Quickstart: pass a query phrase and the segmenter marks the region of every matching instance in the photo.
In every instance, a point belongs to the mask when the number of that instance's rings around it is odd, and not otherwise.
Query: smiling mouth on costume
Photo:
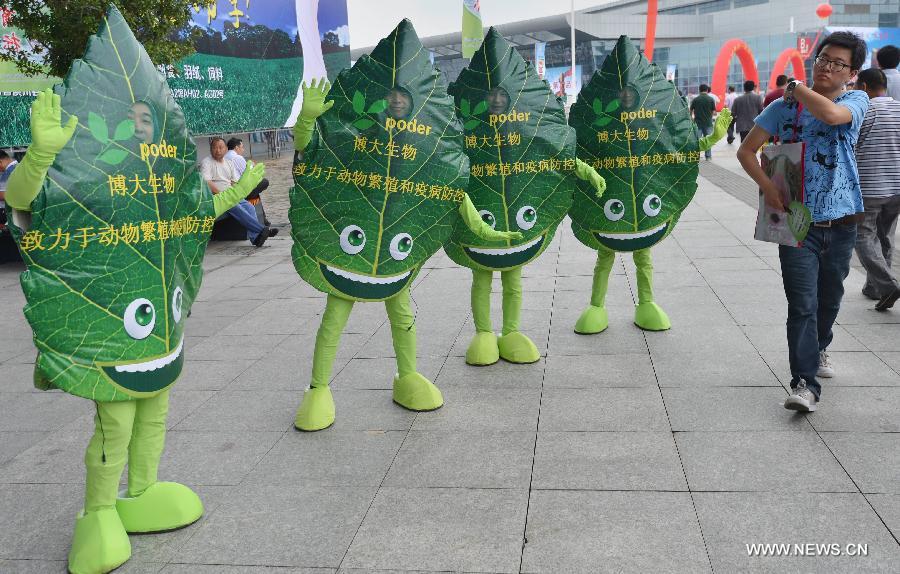
[[[183,348],[184,340],[183,335],[174,351],[164,356],[141,362],[100,365],[106,376],[116,385],[127,391],[139,393],[148,393],[158,391],[167,387],[174,383],[182,371],[184,359]]]
[[[355,273],[319,262],[320,271],[327,282],[335,289],[341,293],[357,299],[374,300],[381,300],[391,297],[403,289],[408,283],[413,274],[412,269],[401,274],[390,276],[374,276]]]
[[[648,248],[654,245],[664,237],[668,228],[670,222],[668,220],[661,225],[648,230],[634,233],[605,233],[594,231],[593,234],[598,241],[606,247],[615,251],[635,251]]]
[[[542,234],[536,238],[523,244],[508,248],[479,248],[467,246],[463,247],[469,258],[480,265],[493,269],[506,269],[526,264],[539,253],[547,234]]]

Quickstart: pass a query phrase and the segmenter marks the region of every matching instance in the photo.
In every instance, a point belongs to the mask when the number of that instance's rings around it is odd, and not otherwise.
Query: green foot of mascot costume
[[[598,251],[590,304],[577,321],[574,331],[584,334],[599,333],[608,327],[605,303],[609,277],[617,252],[631,252],[637,271],[638,304],[635,309],[634,323],[644,330],[659,331],[671,328],[669,317],[654,300],[651,248],[670,234],[696,191],[700,152],[710,148],[725,135],[731,116],[726,108],[718,116],[713,134],[698,140],[686,102],[655,64],[650,64],[626,37],[622,36],[601,69],[583,89],[570,112],[569,122],[577,131],[578,155],[597,168],[608,184],[602,197],[593,186],[579,182],[569,214],[575,236],[584,244]]]
[[[116,8],[111,8],[98,34],[91,38],[84,58],[75,62],[63,85],[40,94],[31,109],[32,146],[8,182],[7,202],[12,210],[13,229],[26,266],[21,282],[27,301],[25,310],[39,354],[35,366],[35,384],[41,388],[56,388],[95,402],[95,431],[85,454],[86,475],[84,508],[77,519],[67,568],[74,574],[93,574],[111,571],[129,559],[131,552],[128,534],[172,530],[192,523],[202,516],[203,506],[196,494],[183,484],[157,481],[157,470],[165,439],[169,392],[182,370],[184,324],[201,282],[203,256],[214,219],[243,198],[263,177],[262,165],[248,170],[238,184],[214,197],[202,187],[195,166],[196,154],[181,113],[164,81]],[[119,480],[128,463],[128,491],[118,494]]]
[[[397,404],[414,411],[434,410],[444,404],[440,391],[416,369],[416,329],[409,303],[409,287],[424,263],[448,240],[454,229],[464,225],[485,241],[519,239],[520,233],[496,231],[483,222],[466,193],[469,163],[463,150],[463,133],[440,73],[434,69],[410,22],[406,19],[368,55],[361,57],[351,70],[341,71],[329,95],[326,81],[304,88],[303,108],[294,129],[297,152],[289,217],[292,224],[294,264],[302,279],[329,295],[316,340],[311,381],[298,410],[294,426],[303,431],[321,430],[333,424],[336,408],[328,385],[340,337],[355,301],[384,301],[390,322],[398,370],[393,382],[393,399]]]
[[[475,365],[489,365],[502,359],[515,363],[532,363],[541,359],[537,347],[520,329],[520,313],[522,302],[521,276],[523,267],[537,258],[551,242],[557,227],[572,205],[574,184],[573,173],[597,187],[603,187],[603,181],[592,168],[575,158],[575,132],[566,123],[563,105],[537,73],[501,35],[491,28],[470,64],[448,88],[466,132],[466,152],[471,162],[468,192],[479,209],[483,221],[495,229],[519,232],[523,236],[520,240],[487,241],[463,228],[458,228],[444,250],[457,263],[473,270],[471,301],[476,333],[467,350],[466,362]],[[502,288],[503,327],[499,338],[493,332],[491,318],[491,288],[494,272],[501,273]]]

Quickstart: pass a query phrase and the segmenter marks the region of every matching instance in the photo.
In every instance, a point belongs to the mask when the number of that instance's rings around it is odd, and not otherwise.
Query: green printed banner
[[[200,35],[195,44],[196,53],[173,65],[156,67],[171,87],[175,99],[184,111],[190,132],[194,135],[246,132],[292,126],[302,104],[301,81],[327,76],[332,79],[350,63],[348,21],[346,0],[302,0],[287,2],[280,0],[216,0],[212,2],[193,2],[190,24]],[[0,75],[0,116],[4,127],[0,137],[0,147],[29,144],[28,107],[38,86],[27,88]],[[6,95],[24,91],[29,92],[20,96]],[[13,24],[16,16],[10,13],[9,20]]]
[[[586,245],[595,249],[602,246],[615,251],[633,251],[651,247],[669,235],[696,192],[700,156],[698,140],[686,102],[655,64],[651,64],[626,36],[621,36],[614,50],[580,93],[570,111],[569,124],[577,129],[578,157],[596,169],[606,179],[607,189],[600,199],[596,197],[595,190],[588,182],[579,181],[570,215],[575,236]]]
[[[27,301],[25,312],[39,352],[35,379],[78,396],[100,401],[125,400],[153,395],[174,383],[182,370],[184,325],[202,278],[202,260],[215,217],[211,193],[202,188],[196,165],[196,152],[183,116],[168,87],[118,11],[112,7],[98,33],[90,39],[84,59],[76,60],[64,81],[54,89],[61,96],[62,124],[72,115],[79,117],[76,132],[52,164],[41,191],[32,203],[31,223],[23,228],[12,226],[26,265],[21,282]]]
[[[462,56],[467,59],[471,59],[482,43],[482,24],[480,12],[480,0],[463,0],[462,27],[461,32]]]

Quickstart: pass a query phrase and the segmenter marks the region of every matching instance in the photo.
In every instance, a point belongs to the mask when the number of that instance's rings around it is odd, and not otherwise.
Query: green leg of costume
[[[295,426],[298,430],[315,431],[327,428],[334,422],[335,410],[333,399],[329,386],[333,365],[341,335],[349,317],[354,303],[353,301],[330,295],[327,298],[326,308],[317,334],[313,358],[313,366],[310,387],[306,391],[295,418]]]
[[[638,304],[635,310],[634,323],[642,329],[653,331],[669,330],[671,323],[666,313],[653,300],[653,269],[650,248],[633,252],[633,259],[636,265],[638,290]]]
[[[428,411],[437,409],[443,405],[443,398],[438,388],[425,377],[416,371],[416,329],[414,316],[410,308],[408,289],[404,289],[396,296],[384,302],[391,326],[393,344],[397,360],[398,372],[393,381],[393,401],[412,411]]]
[[[184,485],[156,482],[156,471],[164,444],[168,391],[152,398],[129,401],[96,403],[95,432],[85,453],[86,476],[84,509],[77,519],[69,559],[69,570],[74,574],[92,574],[109,572],[129,559],[132,550],[126,532],[151,532],[175,529],[196,521],[202,514],[203,509],[198,497]],[[129,466],[129,498],[117,498],[118,486],[126,461]]]
[[[503,288],[503,326],[502,335],[498,340],[499,353],[504,360],[514,363],[534,363],[540,359],[540,354],[532,341],[519,330],[522,300],[521,267],[502,272],[501,276]]]
[[[130,533],[141,533],[169,531],[191,524],[202,516],[203,507],[198,495],[186,486],[172,482],[157,482],[157,472],[165,441],[169,392],[165,391],[154,397],[135,401],[134,421],[129,451],[128,491],[126,496],[118,498],[116,507],[126,531]]]
[[[608,326],[608,316],[605,307],[605,299],[608,289],[609,277],[615,258],[615,252],[602,247],[598,250],[598,256],[594,271],[590,306],[584,310],[575,325],[575,332],[581,334],[593,334],[603,332]]]
[[[471,291],[471,304],[476,330],[476,334],[466,350],[466,362],[472,365],[481,366],[496,363],[500,357],[497,337],[492,328],[491,315],[491,295],[493,272],[483,270],[473,270],[473,281]]]

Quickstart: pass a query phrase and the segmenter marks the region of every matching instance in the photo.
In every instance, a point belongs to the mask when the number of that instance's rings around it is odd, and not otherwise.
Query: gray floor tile
[[[38,443],[51,434],[50,432],[32,431],[4,431],[0,433],[0,477],[3,473],[4,465],[20,453],[27,450]]]
[[[385,485],[399,488],[410,487],[512,488],[528,488],[531,477],[535,437],[534,432],[460,431],[420,431],[412,430],[406,438],[385,480]]]
[[[691,491],[783,491],[786,485],[791,485],[792,492],[857,492],[857,488],[828,450],[820,437],[815,432],[769,431],[747,431],[743,432],[675,432],[675,437]]]
[[[410,411],[394,403],[392,399],[392,391],[384,390],[335,389],[333,393],[336,409],[336,419],[334,424],[331,428],[338,431],[355,430],[387,431],[392,430],[405,431],[409,430],[417,416],[416,412]],[[422,416],[429,416],[433,413],[417,413]],[[435,412],[440,412],[444,407]]]
[[[814,493],[799,497],[792,493],[768,493],[695,493],[693,496],[714,570],[718,572],[892,572],[900,559],[900,548],[861,494],[829,493]],[[837,544],[843,547],[848,544],[868,544],[868,557],[840,556],[748,556],[747,544]]]
[[[687,491],[687,486],[671,432],[542,432],[539,433],[534,465],[532,486],[536,489],[626,490]]]
[[[583,388],[588,389],[604,387],[644,387],[657,385],[649,353],[640,353],[617,355],[568,356],[556,355],[549,357],[543,383],[545,388]]]
[[[0,392],[0,431],[52,431],[93,409],[92,403],[83,399],[58,391],[48,391],[35,393],[14,393]]]
[[[540,394],[539,389],[529,388],[473,388],[449,387],[442,390],[445,403],[443,407],[433,412],[419,413],[411,429],[416,430],[525,431],[534,431],[537,427],[537,423]]]
[[[837,459],[850,475],[863,493],[877,493],[900,494],[900,433],[845,432],[821,432],[822,437]]]
[[[178,390],[209,390],[213,391],[220,390],[226,387],[257,361],[250,359],[244,360],[219,361],[191,360],[186,361],[177,386]]]
[[[501,360],[493,365],[485,366],[473,366],[466,364],[463,358],[451,356],[446,359],[435,382],[441,389],[466,387],[483,388],[539,388],[545,377],[545,358],[531,364],[514,364]]]
[[[272,484],[292,488],[295,484],[308,482],[325,486],[380,486],[406,434],[400,431],[342,431],[330,429],[324,432],[308,433],[291,430],[269,451],[245,480],[246,484]]]
[[[218,393],[177,424],[175,428],[179,430],[210,431],[284,431],[292,427],[296,409],[302,397],[302,392],[282,391],[231,391],[226,390]]]
[[[392,389],[394,377],[398,370],[396,358],[354,358],[338,372],[331,383],[333,388],[344,389]],[[417,361],[417,368],[420,373],[430,380],[434,381],[446,359],[442,357],[419,357]]]
[[[76,516],[83,503],[83,487],[78,485],[42,484],[19,484],[15,485],[4,485],[0,490],[0,559],[66,560]]]
[[[265,432],[218,430],[213,432],[205,431],[187,431],[173,430],[166,435],[166,450],[163,455],[159,472],[161,477],[193,485],[235,485],[240,483],[282,436],[281,431]]]
[[[215,565],[181,564],[168,564],[161,570],[160,574],[334,574],[335,569],[329,568],[302,568],[259,566],[237,566]]]
[[[662,388],[662,394],[673,431],[720,431],[781,430],[807,430],[811,428],[803,416],[784,409],[783,403],[788,394],[782,388],[770,387],[711,387],[706,389],[694,388]]]
[[[248,485],[234,491],[233,496],[216,511],[179,550],[173,561],[183,563],[323,567],[337,568],[375,494],[375,488],[323,487],[306,483],[294,488],[285,488],[281,485]]]
[[[897,413],[900,412],[900,388],[876,387],[872,388],[838,387],[830,388],[824,387],[817,411],[809,419],[816,430],[823,431],[896,432],[900,432],[900,418]]]
[[[871,494],[866,497],[872,505],[881,519],[892,533],[895,538],[900,534],[900,496],[888,494]]]
[[[545,389],[541,406],[540,431],[669,431],[669,425],[658,387],[636,388],[578,389]]]
[[[383,568],[496,572],[517,572],[521,556],[522,536],[525,526],[525,506],[528,490],[437,489],[381,488],[341,566],[351,568]]]
[[[693,351],[695,352],[670,354],[660,353],[653,355],[653,365],[661,387],[693,387],[702,388],[722,386],[781,386],[769,367],[756,351],[718,354]]]
[[[533,491],[530,503],[522,572],[647,572],[694,573],[711,571],[689,493],[558,491]]]

